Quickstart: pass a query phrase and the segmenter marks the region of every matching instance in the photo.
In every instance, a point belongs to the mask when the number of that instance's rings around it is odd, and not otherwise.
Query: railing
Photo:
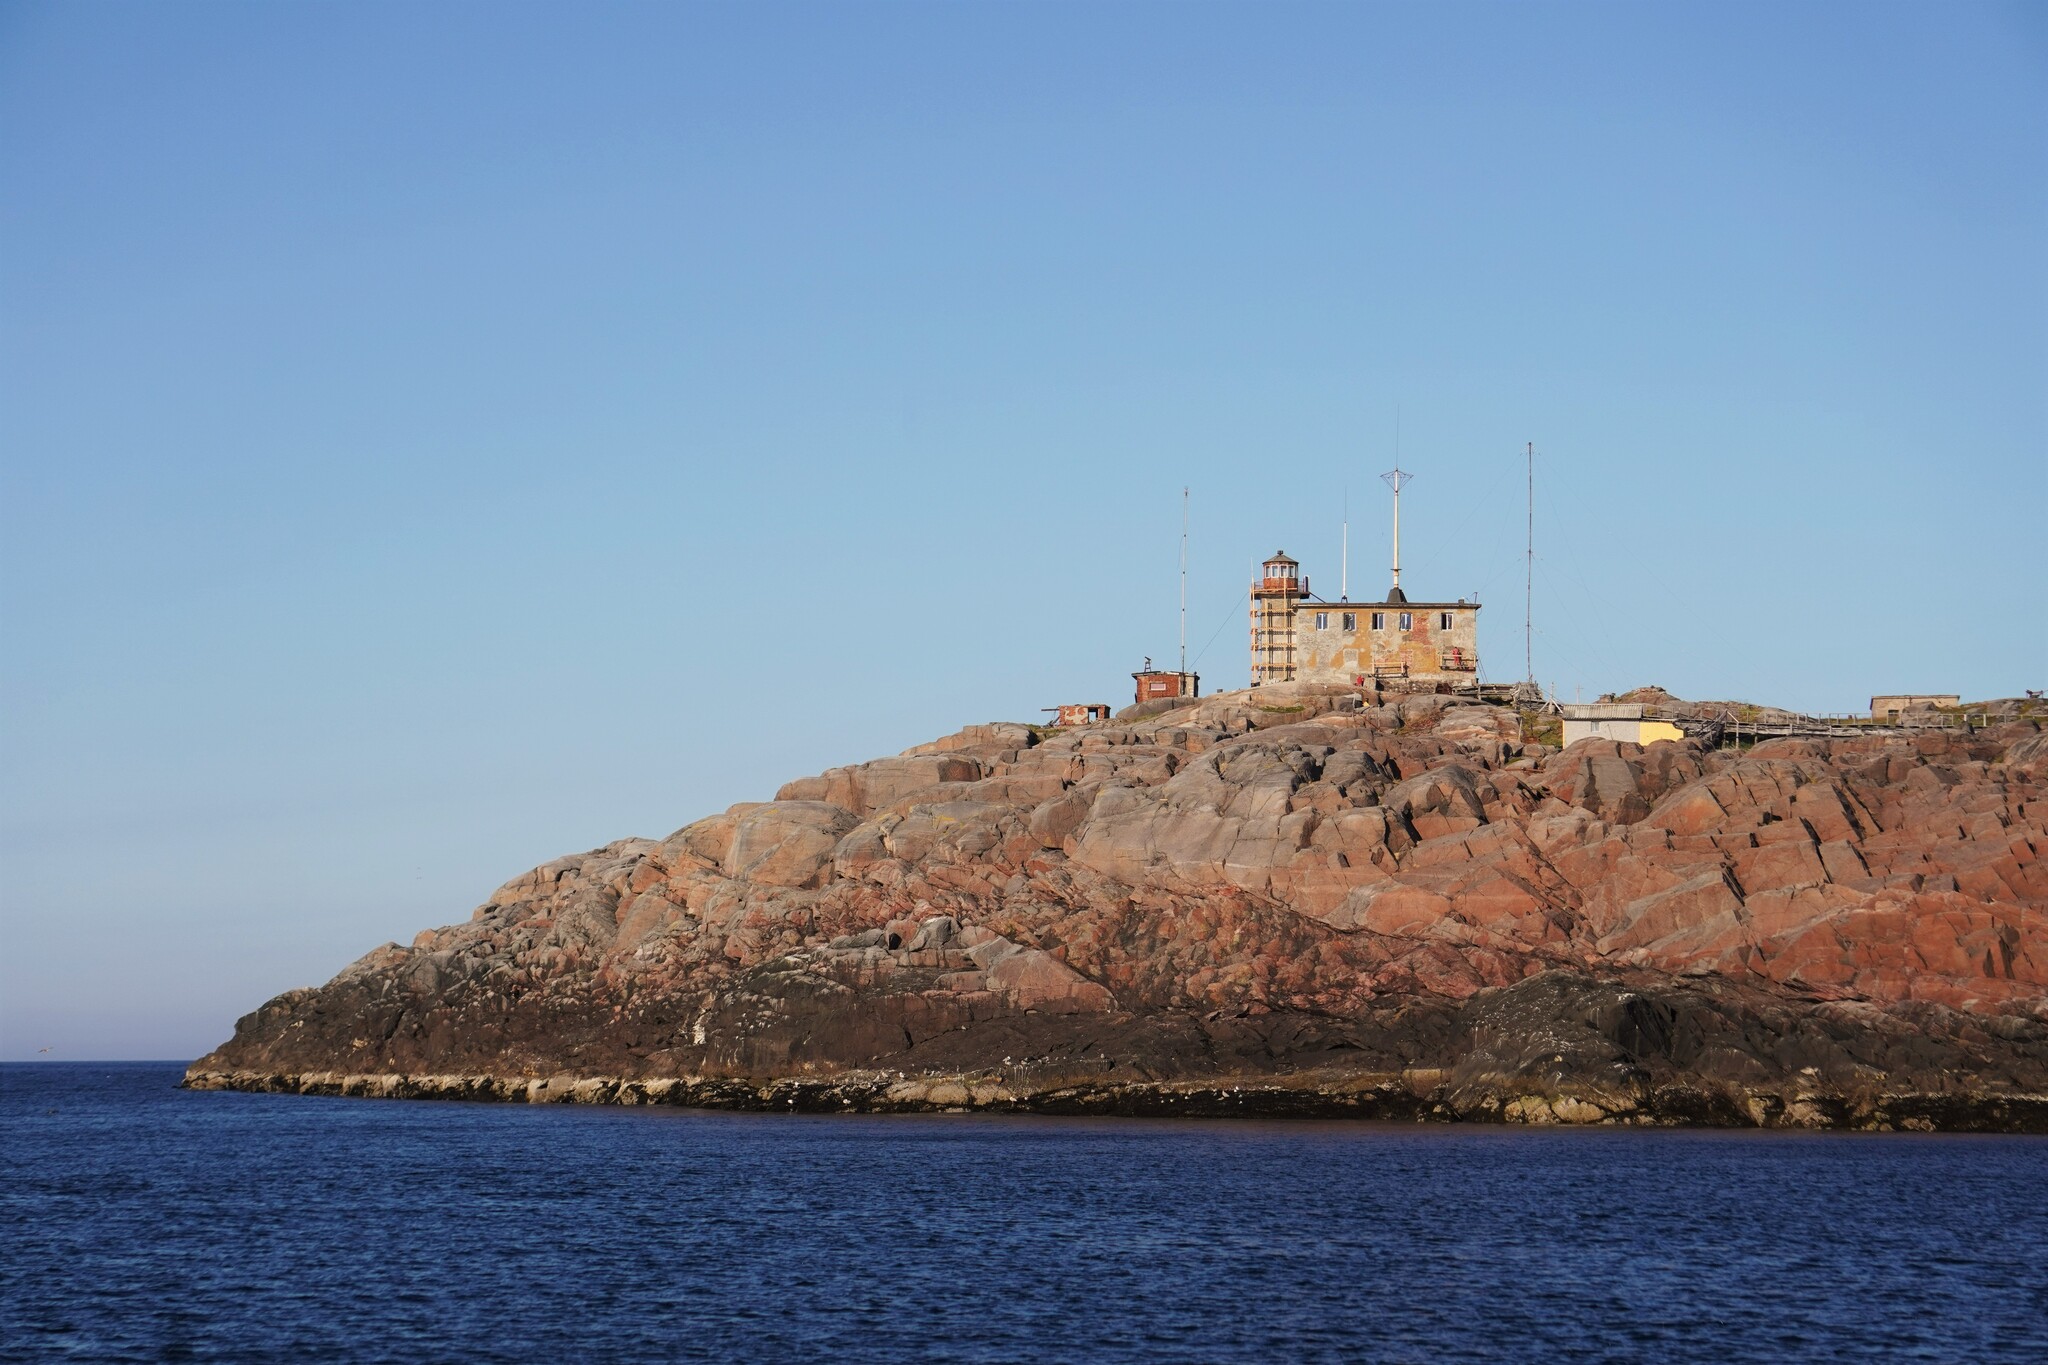
[[[1644,718],[1669,720],[1690,736],[1715,745],[1753,743],[1767,739],[1796,737],[1837,738],[1908,733],[1971,731],[1987,728],[1992,718],[1981,713],[1960,712],[1927,714],[1890,720],[1849,713],[1810,715],[1790,713],[1776,717],[1748,716],[1727,708],[1705,717],[1675,716],[1660,708],[1645,706]]]

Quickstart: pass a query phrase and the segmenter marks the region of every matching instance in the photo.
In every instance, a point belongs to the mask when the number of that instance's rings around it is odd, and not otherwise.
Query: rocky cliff
[[[232,1041],[192,1065],[188,1085],[325,1092],[875,1109],[977,1106],[1083,1112],[1312,1113],[1444,1118],[2048,1129],[2048,734],[2025,718],[1980,733],[1765,743],[1745,752],[1587,741],[1562,752],[1525,742],[1519,716],[1503,708],[1297,685],[1129,710],[1114,724],[1050,733],[1011,723],[977,726],[903,754],[806,778],[659,840],[631,839],[545,864],[503,885],[466,922],[372,951],[325,986],[283,994],[240,1021]]]

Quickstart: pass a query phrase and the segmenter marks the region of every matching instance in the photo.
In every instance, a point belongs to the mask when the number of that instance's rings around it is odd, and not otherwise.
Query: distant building
[[[1582,739],[1599,738],[1643,745],[1665,740],[1682,740],[1685,736],[1680,727],[1671,721],[1646,715],[1646,706],[1642,703],[1595,703],[1591,704],[1566,704],[1561,707],[1563,730],[1562,742],[1565,748]]]
[[[1476,602],[1409,601],[1397,580],[1384,601],[1323,601],[1314,597],[1296,561],[1282,551],[1267,559],[1251,589],[1251,682],[1254,687],[1276,682],[1299,681],[1363,685],[1379,680],[1400,679],[1429,684],[1469,685],[1477,681]]]
[[[1900,694],[1892,695],[1872,696],[1871,703],[1871,719],[1883,721],[1896,721],[1904,710],[1915,707],[1955,708],[1960,706],[1960,694]]]
[[[1054,726],[1082,726],[1109,720],[1112,709],[1106,704],[1093,704],[1064,704],[1054,708],[1044,708],[1055,715]]]
[[[1135,702],[1140,703],[1165,699],[1200,697],[1200,679],[1197,673],[1156,670],[1151,667],[1151,661],[1147,658],[1145,668],[1132,674],[1135,684]]]

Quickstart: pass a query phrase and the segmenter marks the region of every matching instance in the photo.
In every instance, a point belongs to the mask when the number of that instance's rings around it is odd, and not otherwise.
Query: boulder
[[[855,817],[845,808],[822,801],[776,801],[751,808],[733,821],[728,845],[719,861],[727,875],[770,887],[812,887],[828,878],[834,853],[842,837],[855,826]]]

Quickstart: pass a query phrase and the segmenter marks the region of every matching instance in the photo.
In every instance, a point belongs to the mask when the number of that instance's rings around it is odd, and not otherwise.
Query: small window
[[[1439,629],[1442,631],[1450,631],[1453,627],[1453,615],[1449,612],[1442,612],[1439,617]]]
[[[1403,612],[1399,614],[1399,629],[1406,631],[1411,629],[1413,624],[1412,614],[1408,612]]]
[[[1342,613],[1341,624],[1342,631],[1351,632],[1356,631],[1356,613]]]
[[[1376,612],[1371,614],[1370,626],[1373,631],[1379,631],[1385,629],[1385,613]]]
[[[1315,628],[1319,630],[1327,629],[1328,625],[1328,613],[1324,612],[1319,612],[1315,614]]]

